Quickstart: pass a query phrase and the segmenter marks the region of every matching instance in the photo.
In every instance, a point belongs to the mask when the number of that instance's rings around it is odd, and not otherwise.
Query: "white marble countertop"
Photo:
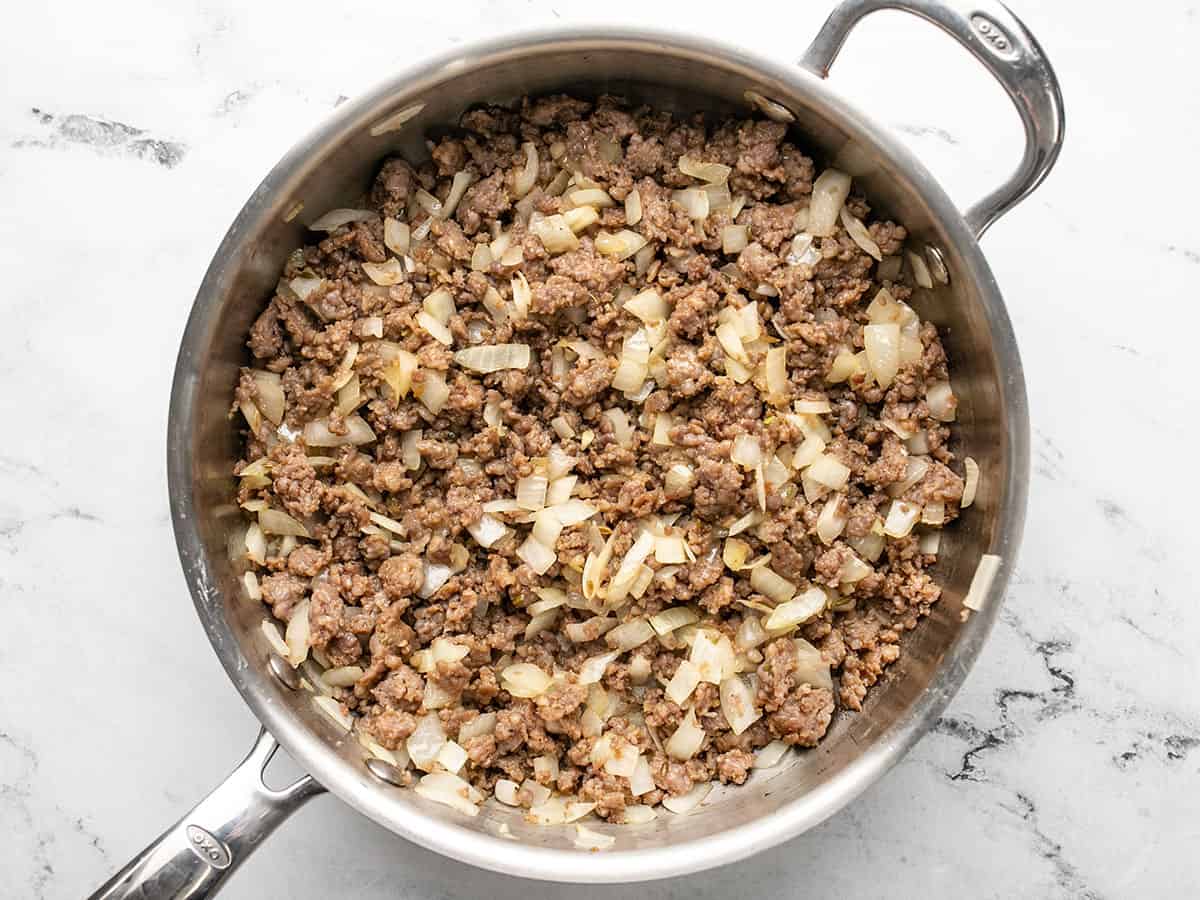
[[[697,4],[534,0],[408,4],[131,0],[117,5],[47,0],[9,8],[0,41],[0,602],[0,672],[0,894],[36,898],[81,897],[216,783],[247,748],[257,726],[220,670],[193,617],[168,524],[163,437],[175,347],[198,282],[224,229],[266,169],[319,117],[413,57],[511,28],[591,19],[600,5],[611,22],[683,23],[781,60],[797,59],[827,5],[791,4],[783,24],[776,3],[743,0],[737,16],[695,25]],[[1027,529],[1015,583],[991,642],[939,726],[892,772],[846,810],[806,836],[736,866],[639,889],[644,898],[755,896],[1185,897],[1200,883],[1200,699],[1195,645],[1200,634],[1196,533],[1187,519],[1200,499],[1191,470],[1200,435],[1194,400],[1200,259],[1196,62],[1200,15],[1182,4],[1148,0],[1136,9],[1078,1],[1018,6],[1059,70],[1068,107],[1068,145],[1047,184],[988,234],[984,246],[1010,306],[1029,379],[1035,458]],[[998,88],[942,34],[891,12],[862,26],[833,72],[837,87],[903,136],[965,205],[1004,176],[1019,154],[1018,128]],[[562,889],[479,872],[399,841],[329,796],[313,801],[231,880],[226,897],[551,898]],[[616,898],[622,888],[578,888],[576,898]]]

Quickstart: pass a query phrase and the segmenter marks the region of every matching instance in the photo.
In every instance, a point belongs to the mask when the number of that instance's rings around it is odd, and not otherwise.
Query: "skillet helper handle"
[[[863,17],[878,10],[895,9],[921,17],[951,35],[991,72],[1013,101],[1024,127],[1026,142],[1021,162],[1011,178],[965,211],[966,224],[978,239],[992,223],[1032,192],[1048,174],[1057,159],[1064,138],[1064,108],[1058,80],[1041,47],[1019,19],[998,0],[844,0],[834,10],[805,53],[801,63],[822,78],[827,77],[832,64],[851,30]]]
[[[264,728],[246,758],[216,789],[95,892],[88,900],[196,900],[213,896],[242,861],[289,816],[313,796],[325,790],[308,775],[280,791],[267,788],[261,774],[280,745]]]

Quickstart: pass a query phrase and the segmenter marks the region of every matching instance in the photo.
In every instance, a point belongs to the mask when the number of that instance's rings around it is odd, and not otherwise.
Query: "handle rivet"
[[[946,286],[950,281],[949,272],[940,249],[932,245],[925,246],[925,253],[929,263],[930,272],[934,280]]]
[[[403,774],[398,768],[383,760],[373,757],[366,761],[365,766],[372,775],[385,782],[397,786],[405,786],[405,779]]]
[[[299,674],[285,659],[273,653],[268,659],[268,667],[274,677],[286,688],[293,691],[297,690],[301,687]]]

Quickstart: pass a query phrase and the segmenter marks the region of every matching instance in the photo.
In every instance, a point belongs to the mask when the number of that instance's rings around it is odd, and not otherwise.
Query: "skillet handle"
[[[997,0],[844,0],[833,11],[805,53],[800,63],[824,79],[851,30],[864,16],[882,9],[901,10],[920,17],[946,31],[976,57],[1002,85],[1014,104],[1025,128],[1026,145],[1019,167],[1007,181],[968,209],[964,220],[978,239],[992,223],[1032,192],[1052,169],[1061,148],[1064,134],[1064,106],[1057,78],[1040,45],[1016,16]]]
[[[291,814],[312,797],[325,789],[307,775],[281,791],[269,789],[261,776],[279,745],[264,728],[246,758],[217,788],[95,892],[88,900],[197,900],[215,895],[227,878],[255,848]]]

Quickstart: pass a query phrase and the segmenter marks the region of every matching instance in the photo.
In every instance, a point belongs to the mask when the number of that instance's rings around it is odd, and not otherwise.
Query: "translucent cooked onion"
[[[534,524],[531,534],[532,539],[542,544],[548,548],[553,549],[562,530],[563,526],[551,510],[543,509],[537,512],[534,517]]]
[[[828,454],[822,453],[806,469],[806,475],[818,483],[832,490],[840,490],[845,487],[848,482],[851,470],[834,457]]]
[[[822,589],[814,586],[809,588],[793,599],[778,605],[763,624],[764,629],[770,633],[785,631],[805,622],[824,611],[829,599]]]
[[[727,181],[732,171],[730,166],[715,162],[704,162],[689,156],[685,155],[679,158],[678,167],[683,174],[714,184]]]
[[[655,637],[656,632],[647,619],[643,618],[637,618],[624,623],[609,631],[605,638],[606,642],[611,646],[622,652],[630,650],[642,645]]]
[[[928,459],[922,456],[909,456],[906,462],[904,475],[901,480],[888,486],[888,493],[894,497],[899,497],[924,478],[930,467]]]
[[[614,651],[588,658],[581,666],[575,682],[581,685],[596,684],[601,680],[608,666],[615,661],[622,651],[614,649]]]
[[[445,202],[439,211],[435,213],[439,218],[448,219],[452,216],[467,189],[474,179],[472,172],[465,170],[456,173],[453,177],[450,189]]]
[[[602,416],[609,421],[612,428],[614,438],[621,447],[629,447],[633,446],[634,434],[633,429],[626,412],[618,407],[603,411]]]
[[[611,256],[619,260],[623,260],[632,256],[648,244],[646,239],[639,234],[624,228],[614,234],[601,232],[597,235],[594,242],[596,251],[604,255]]]
[[[338,208],[328,211],[307,227],[312,231],[331,232],[343,226],[354,222],[365,221],[378,218],[378,214],[374,211],[361,209]]]
[[[878,246],[871,237],[868,230],[862,221],[853,215],[843,206],[840,212],[840,219],[851,239],[865,252],[877,261],[882,260],[882,254]]]
[[[382,263],[361,262],[362,269],[371,281],[380,286],[390,286],[399,284],[405,280],[406,273],[400,261],[393,257]]]
[[[531,698],[539,696],[547,691],[554,680],[537,666],[530,663],[515,663],[504,668],[500,673],[502,687],[513,696],[523,698]]]
[[[672,442],[670,438],[670,429],[675,426],[674,417],[668,412],[661,412],[655,417],[653,433],[651,443],[660,446],[671,446]]]
[[[816,415],[827,414],[832,411],[832,404],[826,399],[819,400],[803,399],[795,401],[793,408],[796,413]]]
[[[447,326],[439,321],[427,311],[422,310],[417,313],[415,319],[416,323],[432,337],[440,343],[450,347],[453,343],[453,335]]]
[[[538,152],[535,144],[531,142],[525,142],[522,146],[525,156],[525,163],[514,179],[514,193],[517,198],[522,198],[532,189],[536,182],[540,164]]]
[[[991,554],[983,554],[973,576],[968,592],[963,601],[964,608],[976,611],[981,609],[1000,566],[1001,557]]]
[[[646,323],[660,322],[666,319],[670,313],[670,308],[659,292],[652,287],[639,293],[625,303],[623,309]]]
[[[570,192],[566,196],[567,201],[576,207],[589,206],[598,209],[614,207],[617,203],[603,188],[585,188]]]
[[[763,460],[761,444],[756,437],[740,433],[734,440],[730,455],[731,461],[747,469],[752,469],[761,464]]]
[[[900,361],[900,327],[894,323],[865,325],[863,335],[867,360],[874,378],[880,386],[885,388],[890,385],[899,369]]]
[[[436,713],[430,713],[418,719],[416,727],[407,740],[405,746],[413,765],[424,771],[430,771],[438,753],[446,740],[446,735],[439,717]]]
[[[841,383],[853,378],[862,376],[866,374],[865,368],[861,364],[858,354],[846,349],[844,349],[838,353],[825,377],[826,382],[832,384]]]
[[[759,524],[763,519],[763,513],[755,509],[741,517],[731,524],[728,529],[728,536],[734,536],[741,533],[746,530]]]
[[[719,686],[719,695],[722,712],[733,733],[738,736],[762,716],[762,711],[755,708],[753,693],[740,675],[733,675],[724,679]]]
[[[417,445],[422,438],[423,429],[416,429],[403,433],[401,440],[401,460],[409,471],[414,471],[420,468],[421,458]]]
[[[485,512],[476,522],[467,526],[468,531],[481,547],[490,548],[509,534],[511,530],[497,519]]]
[[[839,568],[837,579],[842,585],[855,584],[873,573],[873,568],[854,554],[850,554],[844,560]]]
[[[599,221],[599,216],[595,208],[589,205],[566,210],[562,215],[564,220],[573,233],[577,235],[592,225]]]
[[[384,221],[384,243],[386,247],[399,257],[409,254],[411,241],[411,231],[408,224],[388,216]]]
[[[918,504],[897,500],[892,503],[883,526],[884,534],[894,538],[902,538],[907,536],[920,518],[921,508]]]
[[[632,805],[625,807],[623,813],[623,823],[626,825],[638,825],[645,824],[657,818],[657,814],[654,808],[643,805]]]
[[[636,274],[640,277],[646,274],[654,260],[657,249],[655,245],[648,243],[636,252],[634,256]]]
[[[664,485],[668,494],[675,496],[682,496],[688,493],[695,481],[695,476],[691,467],[685,464],[680,463],[672,465],[667,471],[664,480]]]
[[[265,563],[266,549],[266,539],[258,522],[252,522],[247,529],[244,538],[246,557],[261,566]]]
[[[434,761],[447,771],[453,774],[457,774],[468,759],[466,751],[456,742],[452,740],[446,740]]]
[[[288,650],[287,657],[288,662],[295,668],[307,659],[311,632],[309,618],[310,600],[305,597],[294,609],[285,631],[285,642]]]
[[[326,684],[332,687],[350,687],[363,676],[363,670],[360,666],[352,665],[329,669],[322,673],[322,677]]]
[[[749,226],[733,224],[723,226],[721,233],[722,249],[725,254],[734,255],[741,253],[749,244]]]
[[[576,432],[567,419],[564,416],[560,415],[553,418],[550,424],[559,438],[566,440],[576,436]]]
[[[476,244],[474,248],[470,262],[470,268],[474,271],[485,271],[494,263],[494,257],[490,247],[486,244]]]
[[[725,353],[734,360],[744,365],[749,365],[750,359],[744,348],[739,331],[731,322],[725,322],[717,326],[715,331],[717,339]]]
[[[793,675],[797,682],[809,684],[815,687],[829,690],[833,687],[829,666],[818,649],[807,641],[801,638],[793,638],[797,665]]]
[[[696,809],[707,797],[713,788],[713,782],[698,782],[686,793],[682,795],[670,795],[663,799],[662,806],[676,815],[687,815]]]
[[[703,189],[708,197],[710,214],[716,212],[731,208],[732,202],[731,197],[727,183],[706,184]]]
[[[513,318],[518,321],[526,319],[528,315],[532,296],[531,288],[524,274],[518,271],[511,280],[512,299],[514,312]]]
[[[295,518],[283,511],[267,508],[259,511],[258,516],[259,525],[265,534],[290,535],[306,538],[310,536],[306,527]]]
[[[568,502],[578,480],[578,476],[568,475],[552,480],[548,486],[545,503],[547,507],[555,507],[563,505]]]
[[[378,345],[382,357],[387,361],[381,377],[391,390],[394,397],[400,399],[406,397],[411,389],[413,375],[418,367],[418,361],[415,355],[392,344],[380,341]]]
[[[847,522],[847,517],[843,501],[839,495],[827,500],[816,522],[816,533],[823,544],[830,545],[842,533]]]
[[[752,649],[767,641],[769,637],[763,627],[760,618],[754,615],[747,614],[743,619],[735,636],[734,643],[737,649],[744,651]]]
[[[556,254],[575,249],[579,246],[579,241],[571,227],[560,213],[552,216],[543,217],[535,216],[530,220],[529,228],[542,242],[548,253]]]
[[[337,403],[335,409],[339,414],[344,416],[349,414],[360,405],[362,394],[360,377],[356,373],[351,375],[348,381],[337,390]]]
[[[686,659],[680,662],[674,674],[665,687],[665,695],[673,702],[681,706],[692,693],[702,680],[699,668]]]
[[[530,362],[530,347],[525,344],[508,343],[510,344],[483,345],[472,347],[457,351],[454,355],[455,362],[469,370],[485,374],[508,369],[526,369]]]
[[[257,395],[254,403],[262,413],[272,424],[277,426],[281,423],[285,410],[285,399],[280,376],[275,373],[259,370],[251,370],[251,376],[255,384]]]
[[[784,603],[792,598],[796,590],[796,584],[782,577],[768,566],[764,565],[753,569],[750,576],[750,581],[753,588],[777,603]]]
[[[519,479],[516,486],[516,502],[521,508],[533,511],[542,509],[545,505],[545,501],[548,484],[548,479],[546,475],[536,473]]]
[[[648,531],[642,531],[623,559],[608,588],[607,600],[611,604],[616,604],[625,598],[638,575],[640,567],[656,547],[656,536]]]
[[[681,627],[697,622],[700,616],[692,607],[682,606],[677,606],[666,609],[651,617],[649,622],[654,632],[660,635],[665,635]]]
[[[689,709],[686,716],[664,746],[667,755],[679,761],[687,761],[697,754],[704,743],[705,731],[697,723],[694,709]]]
[[[608,774],[620,777],[631,778],[635,773],[640,756],[636,745],[626,744],[618,744],[604,764],[604,771]]]
[[[429,599],[445,584],[454,573],[450,567],[443,564],[424,561],[423,566],[423,579],[422,584],[418,592],[418,596],[423,599]]]
[[[728,637],[710,629],[698,629],[692,642],[689,660],[699,670],[702,681],[719,685],[722,680],[736,671],[736,661],[734,649]]]
[[[763,366],[764,378],[767,390],[766,395],[768,399],[773,405],[779,406],[786,405],[790,392],[790,386],[787,369],[787,346],[772,347],[766,352]]]
[[[508,779],[498,779],[493,788],[493,793],[497,800],[509,806],[517,807],[521,805],[517,795],[520,786],[515,782]]]
[[[736,572],[743,569],[751,551],[750,545],[736,538],[727,538],[723,545],[722,559],[725,565],[731,570]]]
[[[822,254],[815,244],[813,235],[809,233],[800,233],[795,236],[790,245],[785,260],[789,265],[796,266],[803,265],[812,267],[822,260]]]
[[[823,171],[813,183],[812,194],[809,210],[808,232],[813,235],[825,237],[833,235],[840,214],[851,187],[851,179],[849,175],[836,169],[830,168]]]
[[[658,536],[655,540],[655,549],[654,553],[656,561],[665,565],[682,564],[691,561],[691,553],[686,541],[682,536]]]
[[[483,801],[482,795],[467,782],[455,775],[447,772],[425,774],[413,789],[417,794],[427,799],[450,807],[468,816],[476,816],[479,811],[478,803]]]
[[[544,574],[554,565],[557,560],[554,548],[539,541],[531,535],[516,549],[516,554],[538,574]]]
[[[626,224],[630,226],[638,224],[641,220],[643,213],[640,191],[635,188],[626,195],[625,204],[625,208]]]
[[[273,622],[269,620],[265,620],[261,623],[260,630],[266,639],[268,644],[276,654],[286,660],[290,655],[289,647],[281,635],[277,625]]]
[[[424,370],[422,380],[416,392],[417,397],[428,410],[436,416],[440,412],[449,398],[450,390],[443,375],[435,370]]]
[[[968,456],[964,460],[965,477],[963,492],[959,507],[964,509],[972,505],[976,497],[980,474],[979,466],[973,458]]]
[[[695,220],[703,220],[708,217],[710,210],[708,193],[700,188],[689,188],[671,192],[671,202],[682,209],[689,218]]]
[[[952,422],[956,419],[957,400],[948,381],[939,381],[929,385],[926,390],[926,402],[931,415],[936,419],[943,422]]]
[[[597,514],[597,508],[580,499],[569,499],[564,502],[557,503],[547,508],[561,522],[564,527],[570,527],[581,523]]]
[[[908,250],[905,255],[912,271],[914,280],[919,287],[927,289],[933,289],[933,283],[929,269],[924,259],[916,253]]]
[[[316,419],[306,423],[303,432],[303,440],[309,447],[330,447],[365,444],[376,440],[376,436],[368,424],[360,416],[352,415],[344,419],[346,434],[335,434],[330,430],[327,418]]]
[[[775,740],[756,751],[753,768],[758,769],[772,768],[778,765],[788,752],[789,746],[783,740]]]

